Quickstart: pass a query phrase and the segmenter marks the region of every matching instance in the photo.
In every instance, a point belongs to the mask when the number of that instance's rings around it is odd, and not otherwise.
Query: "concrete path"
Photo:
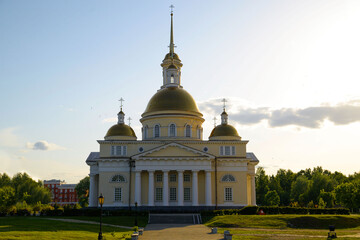
[[[175,240],[218,240],[223,239],[222,234],[211,234],[211,229],[203,225],[199,224],[195,225],[181,224],[148,224],[145,229],[143,236],[139,236],[139,240],[170,240],[168,239]]]
[[[57,221],[68,222],[77,223],[81,223],[90,224],[99,225],[99,222],[89,221],[73,219],[69,219],[53,218],[44,218],[44,219]],[[103,226],[107,226],[120,228],[129,229],[133,229],[132,227],[126,226],[114,225],[112,224],[102,223]]]

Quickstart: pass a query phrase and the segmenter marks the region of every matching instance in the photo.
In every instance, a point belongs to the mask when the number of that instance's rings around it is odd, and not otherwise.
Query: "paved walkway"
[[[45,218],[45,219],[57,221],[68,222],[77,223],[81,223],[90,224],[99,225],[99,222],[89,221],[73,219],[69,219],[53,218]],[[133,229],[132,227],[126,226],[114,225],[112,224],[102,223],[103,226],[107,226],[119,228],[129,229]]]
[[[139,240],[170,240],[168,239],[175,240],[218,240],[223,239],[222,234],[211,234],[211,229],[203,225],[199,224],[195,225],[183,224],[148,224],[145,228],[144,235],[139,237]]]

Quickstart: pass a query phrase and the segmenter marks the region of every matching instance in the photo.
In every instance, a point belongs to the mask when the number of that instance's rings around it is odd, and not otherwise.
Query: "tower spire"
[[[170,40],[170,47],[169,45],[170,50],[169,52],[171,57],[173,57],[174,53],[175,43],[174,45],[173,29],[173,12],[174,6],[172,5],[170,6],[171,12],[171,25]]]

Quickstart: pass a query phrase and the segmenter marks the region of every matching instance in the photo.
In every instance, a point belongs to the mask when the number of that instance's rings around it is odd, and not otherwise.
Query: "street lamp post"
[[[104,202],[104,198],[102,194],[100,194],[100,196],[98,198],[100,206],[100,231],[98,236],[98,240],[102,240],[103,239],[102,234],[102,207]]]
[[[133,225],[138,226],[138,218],[137,213],[138,215],[137,211],[137,208],[138,204],[139,203],[135,202],[135,211],[136,211],[135,215],[136,213],[135,224]]]

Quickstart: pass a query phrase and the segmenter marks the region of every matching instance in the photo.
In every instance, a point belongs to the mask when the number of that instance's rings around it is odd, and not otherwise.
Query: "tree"
[[[278,206],[280,202],[280,198],[278,194],[275,190],[271,190],[273,191],[268,191],[265,196],[265,205],[270,206]]]
[[[325,203],[327,208],[333,208],[334,206],[335,197],[334,192],[326,192],[323,190],[321,190],[319,196],[319,206],[320,204],[320,197]]]
[[[341,184],[335,188],[335,194],[337,203],[341,204],[345,207],[352,209],[360,207],[360,182],[351,182],[349,183],[345,183]]]
[[[256,175],[255,179],[256,185],[256,200],[257,204],[261,205],[264,204],[265,199],[265,195],[269,190],[269,186],[268,188],[269,182],[269,178],[266,174],[264,169],[262,167],[258,167],[256,171]]]
[[[11,178],[5,173],[1,174],[0,172],[0,188],[6,186],[10,186],[11,184]]]
[[[16,200],[15,195],[15,191],[13,187],[9,186],[5,186],[5,187],[0,188],[0,207],[8,207],[14,204],[15,204]]]
[[[291,189],[290,193],[291,201],[295,202],[299,202],[299,204],[303,206],[305,205],[307,201],[307,197],[306,192],[307,194],[310,184],[310,182],[305,175],[301,175],[296,178],[296,180],[291,185]]]
[[[90,184],[90,180],[89,175],[81,180],[80,181],[76,186],[75,189],[79,199],[79,204],[83,207],[89,206],[88,205],[88,197]]]

